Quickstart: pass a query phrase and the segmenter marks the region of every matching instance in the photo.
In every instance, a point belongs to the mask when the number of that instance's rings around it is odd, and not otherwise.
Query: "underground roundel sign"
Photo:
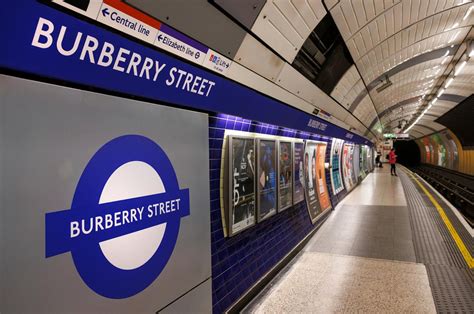
[[[171,162],[160,146],[146,137],[135,135],[127,135],[113,139],[98,150],[87,165],[76,188],[70,209],[46,213],[45,219],[45,247],[46,259],[70,251],[77,270],[84,282],[95,292],[105,297],[118,299],[130,297],[140,292],[150,285],[160,274],[166,265],[174,249],[178,236],[181,218],[190,215],[189,190],[180,188]]]

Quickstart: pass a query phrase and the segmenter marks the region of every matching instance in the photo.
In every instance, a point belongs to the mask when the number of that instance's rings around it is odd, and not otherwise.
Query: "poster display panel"
[[[304,174],[305,190],[307,207],[311,220],[314,222],[321,211],[321,208],[317,197],[316,184],[316,166],[317,150],[317,146],[316,142],[306,141],[305,147],[304,160]]]
[[[435,141],[437,148],[437,156],[436,165],[443,167],[446,167],[447,165],[446,154],[446,149],[443,142],[441,138],[438,134],[435,134],[431,136],[434,143]]]
[[[230,201],[230,211],[229,234],[233,235],[255,224],[255,140],[252,138],[238,137],[229,136],[229,141],[230,153],[229,157],[230,161]]]
[[[352,171],[353,178],[352,176],[354,184],[357,184],[360,173],[360,146],[358,145],[354,145],[353,152],[352,160],[353,162],[353,173]]]
[[[322,142],[317,144],[317,148],[316,171],[316,176],[317,188],[318,196],[322,212],[323,212],[331,208],[331,204],[329,194],[327,188],[325,172],[325,160],[327,144]]]
[[[373,149],[369,147],[368,146],[367,153],[368,169],[369,173],[370,172],[373,170],[374,159],[373,161]]]
[[[427,137],[423,138],[424,149],[425,153],[425,160],[423,160],[427,163],[431,163],[431,146]]]
[[[431,164],[436,165],[437,165],[438,161],[438,145],[431,135],[428,138],[430,144],[431,152]]]
[[[292,205],[293,175],[292,147],[292,142],[279,141],[279,171],[278,206],[279,211],[286,209]]]
[[[447,159],[448,161],[448,168],[455,170],[457,170],[459,165],[459,158],[457,146],[454,140],[449,132],[445,131],[440,134],[444,137],[444,138],[446,149],[447,147],[448,155]]]
[[[293,163],[294,167],[293,178],[294,183],[293,186],[293,204],[296,204],[304,200],[305,196],[305,192],[304,185],[305,187],[304,177],[305,179],[304,172],[303,161],[305,153],[305,147],[303,142],[295,142],[293,146]]]
[[[257,184],[258,188],[257,190],[258,200],[257,204],[258,212],[258,221],[261,221],[274,215],[277,210],[277,176],[276,172],[277,166],[276,142],[273,140],[264,140],[260,139],[257,143],[258,147],[258,169]]]
[[[352,162],[353,154],[353,145],[349,144],[344,144],[343,146],[342,161],[343,178],[346,190],[349,191],[354,187],[355,183],[353,180],[353,160]]]
[[[366,176],[367,170],[367,154],[366,147],[363,145],[361,145],[360,148],[360,157],[359,155],[360,163],[360,175],[362,181]]]
[[[331,153],[330,165],[331,170],[330,175],[331,173],[331,184],[334,196],[335,195],[342,191],[344,188],[342,181],[341,169],[340,164],[343,145],[344,141],[343,140],[334,138],[332,142]]]
[[[311,220],[315,223],[320,214],[331,207],[325,179],[324,166],[325,159],[326,143],[310,141],[306,141],[304,159],[304,166],[305,188],[306,200],[308,212]]]

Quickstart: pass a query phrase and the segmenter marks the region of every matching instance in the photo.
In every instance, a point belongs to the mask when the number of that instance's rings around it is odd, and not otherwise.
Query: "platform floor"
[[[435,313],[437,309],[432,291],[436,291],[432,286],[433,279],[429,275],[424,263],[416,263],[415,238],[412,229],[412,209],[407,204],[406,194],[400,177],[390,176],[389,167],[386,166],[373,172],[343,200],[298,256],[247,306],[244,312],[261,313],[303,312],[320,313],[346,312],[398,313],[402,312],[421,313]],[[407,176],[399,171],[406,181]]]

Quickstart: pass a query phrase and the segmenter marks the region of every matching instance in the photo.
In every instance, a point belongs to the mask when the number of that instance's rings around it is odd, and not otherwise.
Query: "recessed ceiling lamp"
[[[467,19],[469,16],[471,12],[474,8],[474,4],[473,6],[470,6],[470,7],[463,18],[463,21]]]
[[[468,61],[463,61],[459,66],[459,68],[458,66],[456,70],[455,68],[454,76],[456,76],[462,71],[465,66],[467,62]]]
[[[452,43],[458,36],[460,33],[460,31],[456,32],[456,33],[448,42],[448,43]]]
[[[439,97],[444,93],[445,89],[446,88],[441,88],[438,92],[437,97]]]
[[[450,77],[447,81],[445,85],[445,88],[448,88],[450,86],[454,79],[454,77]]]
[[[467,43],[468,58],[469,57],[473,57],[474,55],[474,42],[473,40],[469,40]]]

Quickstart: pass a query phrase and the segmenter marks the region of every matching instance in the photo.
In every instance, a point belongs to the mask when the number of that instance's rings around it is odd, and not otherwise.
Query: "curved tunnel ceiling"
[[[467,64],[434,106],[417,122],[424,126],[411,128],[412,136],[419,137],[441,127],[435,120],[474,92],[474,58],[468,58],[467,43],[474,38],[474,13],[472,0],[246,0],[236,1],[214,0],[125,0],[133,5],[232,59],[233,63],[226,76],[231,78],[307,112],[313,112],[314,106],[329,113],[334,122],[373,139],[382,137],[379,131],[392,129],[398,125],[396,110],[403,109],[405,119],[411,124],[417,119],[456,66],[467,60]],[[334,33],[336,27],[349,54],[350,66],[329,90],[320,86],[296,67],[299,55],[310,52],[319,73],[330,58],[326,53],[330,48],[324,38]],[[310,41],[320,46],[313,51],[305,45]],[[322,32],[328,19],[336,25]],[[380,91],[381,85],[388,79],[392,84]],[[195,19],[189,18],[189,12],[194,12]],[[186,5],[189,10],[181,10]]]
[[[392,1],[365,1],[362,6],[361,1],[341,0],[342,1],[325,0],[351,54],[361,78],[366,88],[361,90],[350,105],[349,110],[354,113],[368,93],[377,112],[371,116],[368,129],[391,132],[397,128],[399,122],[412,122],[416,119],[445,82],[455,63],[468,60],[468,64],[434,105],[410,130],[413,136],[417,137],[437,131],[444,127],[433,121],[474,92],[474,84],[470,84],[474,73],[472,57],[468,59],[466,43],[473,38],[474,14],[471,13],[473,5],[471,1],[406,0]],[[376,90],[388,79],[392,84],[380,91]],[[398,115],[401,109],[405,112],[402,116]]]

